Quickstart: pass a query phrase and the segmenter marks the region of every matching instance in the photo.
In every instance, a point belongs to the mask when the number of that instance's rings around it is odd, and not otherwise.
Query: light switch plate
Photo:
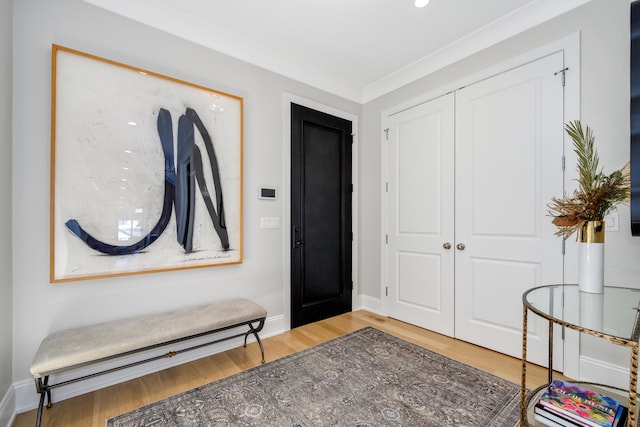
[[[260,228],[265,229],[276,229],[280,228],[280,218],[278,217],[261,217],[260,220]]]
[[[605,225],[605,231],[610,231],[615,232],[619,231],[619,213],[617,212],[611,212],[604,217]]]

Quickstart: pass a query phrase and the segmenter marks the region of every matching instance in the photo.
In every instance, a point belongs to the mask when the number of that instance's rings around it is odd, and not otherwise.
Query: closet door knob
[[[443,244],[443,248],[447,250],[451,249],[451,244],[448,242],[447,242]]]
[[[465,245],[464,243],[460,243],[456,245],[456,248],[459,250],[463,250],[465,249]]]

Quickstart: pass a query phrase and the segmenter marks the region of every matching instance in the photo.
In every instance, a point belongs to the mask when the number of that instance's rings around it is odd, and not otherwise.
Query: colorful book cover
[[[571,383],[560,380],[555,380],[541,396],[539,403],[546,407],[569,415],[573,418],[584,422],[585,425],[596,427],[612,427],[615,419],[618,408],[620,405],[618,401],[612,398]]]

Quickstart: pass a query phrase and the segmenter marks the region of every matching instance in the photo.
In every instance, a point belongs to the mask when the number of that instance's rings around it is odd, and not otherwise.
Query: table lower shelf
[[[609,396],[617,400],[622,404],[629,407],[629,394],[628,390],[624,390],[619,388],[598,384],[586,382],[582,382],[570,381],[573,383],[589,389],[596,392]],[[532,392],[528,394],[525,400],[525,405],[527,409],[525,419],[523,423],[524,427],[545,427],[545,425],[535,420],[534,410],[535,404],[548,385],[544,385],[539,387]],[[638,409],[640,402],[636,404],[636,415],[635,420],[638,421]]]

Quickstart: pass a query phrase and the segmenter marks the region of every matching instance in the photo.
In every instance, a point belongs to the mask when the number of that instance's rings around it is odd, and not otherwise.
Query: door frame
[[[484,80],[525,64],[558,52],[563,52],[565,66],[568,70],[564,92],[564,123],[580,118],[580,33],[576,32],[516,56],[481,71],[475,73],[382,111],[381,116],[380,142],[381,150],[381,180],[380,184],[381,198],[381,206],[386,206],[387,157],[385,138],[385,130],[388,126],[390,116],[471,84]],[[564,329],[564,374],[573,378],[580,378],[580,336],[579,332]],[[575,283],[577,279],[577,246],[567,241],[565,257],[564,283]],[[388,272],[387,263],[381,261],[380,310],[383,315],[388,315],[388,299],[384,296]],[[381,260],[386,260],[388,256],[385,239],[388,219],[386,209],[382,208],[380,241],[381,249]],[[575,164],[572,155],[571,142],[565,133],[564,148],[568,164]],[[571,167],[566,169],[563,185],[565,189],[571,188],[571,183],[575,178]],[[559,337],[559,333],[553,335]]]
[[[290,251],[291,233],[291,104],[293,103],[351,121],[353,142],[352,147],[352,181],[353,185],[352,200],[352,230],[353,234],[352,247],[352,278],[353,282],[352,297],[352,310],[358,309],[361,305],[358,296],[359,283],[358,278],[358,219],[359,215],[358,202],[359,177],[358,170],[358,133],[359,129],[358,116],[318,102],[289,93],[283,92],[283,135],[282,158],[283,178],[281,195],[282,221],[282,249],[283,293],[282,297],[285,324],[291,329],[291,255]]]

